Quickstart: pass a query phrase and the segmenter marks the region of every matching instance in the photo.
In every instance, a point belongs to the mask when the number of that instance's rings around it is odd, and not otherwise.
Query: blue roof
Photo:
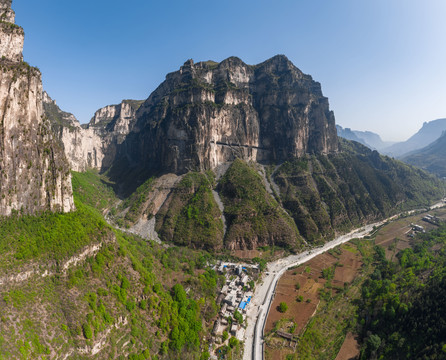
[[[244,308],[245,310],[245,308],[247,304],[247,303],[242,301],[239,306],[239,308],[243,310]]]
[[[249,298],[248,296],[247,303],[249,303],[251,299],[251,295]]]

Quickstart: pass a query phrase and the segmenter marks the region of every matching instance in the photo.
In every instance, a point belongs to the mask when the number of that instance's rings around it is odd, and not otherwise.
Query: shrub
[[[84,323],[82,326],[83,334],[86,339],[92,339],[93,335],[92,330],[89,324],[88,323]]]
[[[281,302],[279,305],[278,310],[279,312],[284,313],[288,310],[288,307],[286,303],[285,302]]]

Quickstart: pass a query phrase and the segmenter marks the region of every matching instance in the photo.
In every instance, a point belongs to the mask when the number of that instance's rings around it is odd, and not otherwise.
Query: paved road
[[[245,347],[243,360],[254,360],[263,359],[263,331],[270,306],[273,299],[275,288],[280,278],[286,270],[290,267],[299,265],[308,261],[314,257],[354,238],[362,238],[371,232],[375,226],[380,226],[387,221],[397,218],[400,215],[395,215],[383,221],[368,225],[341,236],[325,244],[324,246],[310,250],[300,254],[292,255],[268,264],[265,274],[263,276],[262,281],[257,284],[254,295],[251,300],[251,304],[247,312],[247,328],[245,334]],[[445,202],[440,202],[430,207],[433,209],[445,206]],[[412,213],[417,210],[409,212]]]

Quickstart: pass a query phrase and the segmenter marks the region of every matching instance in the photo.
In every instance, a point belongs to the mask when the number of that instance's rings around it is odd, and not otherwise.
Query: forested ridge
[[[364,341],[361,353],[361,359],[446,359],[446,304],[445,300],[446,292],[446,224],[438,229],[426,234],[420,234],[417,243],[413,248],[405,249],[397,255],[397,261],[386,260],[384,248],[375,246],[375,259],[377,266],[370,278],[365,281],[362,287],[362,295],[358,312],[361,326],[361,334]]]

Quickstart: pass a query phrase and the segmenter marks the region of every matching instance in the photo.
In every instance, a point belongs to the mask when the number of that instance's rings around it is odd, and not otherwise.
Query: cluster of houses
[[[429,214],[428,214],[421,219],[424,221],[435,225],[439,225],[439,219],[435,216],[433,216]]]
[[[408,233],[407,235],[412,238],[414,237],[416,233],[425,233],[426,231],[424,227],[423,226],[412,223],[410,224],[412,232],[413,233]],[[421,219],[425,222],[435,225],[440,225],[440,220],[437,216],[433,216],[429,214],[427,214]]]
[[[421,233],[425,233],[425,230],[423,226],[415,224],[411,224],[412,230],[414,233],[421,232]]]
[[[216,321],[215,321],[212,333],[212,343],[221,345],[223,333],[226,332],[241,341],[243,340],[245,330],[244,323],[245,316],[253,295],[253,286],[254,282],[252,276],[253,274],[257,274],[259,270],[257,266],[228,263],[221,262],[216,265],[216,269],[219,273],[224,275],[226,279],[225,285],[223,286],[217,299],[217,304],[221,307]]]

